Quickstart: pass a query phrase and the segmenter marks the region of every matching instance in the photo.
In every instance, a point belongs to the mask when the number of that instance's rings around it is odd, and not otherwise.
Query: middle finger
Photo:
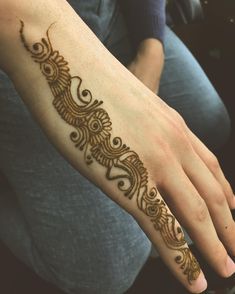
[[[200,195],[206,203],[218,235],[223,243],[232,255],[235,255],[235,226],[229,206],[225,195],[223,190],[221,186],[204,163],[196,153],[194,156],[188,157],[183,167],[187,175],[197,190]]]

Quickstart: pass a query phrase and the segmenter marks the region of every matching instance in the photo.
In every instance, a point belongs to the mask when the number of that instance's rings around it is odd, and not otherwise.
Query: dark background
[[[230,114],[232,125],[232,132],[229,142],[216,154],[220,161],[223,169],[235,191],[234,161],[235,139],[235,105],[234,101],[235,97],[235,0],[202,0],[205,17],[202,22],[191,24],[174,26],[174,30],[187,45],[199,61],[222,98]],[[17,294],[21,293],[28,294],[62,294],[61,291],[43,281],[33,273],[24,265],[16,259],[4,245],[0,243],[0,293],[7,294]],[[128,294],[182,294],[187,293],[171,275],[166,268],[161,262],[156,262],[153,258],[149,260],[141,272],[132,288],[128,292]],[[200,261],[209,281],[209,289],[224,289],[235,285],[235,278],[226,279],[222,279],[215,274],[208,266],[200,256],[200,254],[193,248]],[[226,293],[225,291],[215,293]]]

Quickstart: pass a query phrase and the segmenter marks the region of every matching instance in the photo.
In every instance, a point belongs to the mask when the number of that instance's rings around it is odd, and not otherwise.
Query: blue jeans
[[[121,294],[130,287],[149,256],[151,248],[151,243],[133,218],[107,197],[96,187],[83,177],[66,162],[51,145],[30,115],[15,91],[13,86],[6,76],[0,71],[0,170],[8,180],[0,188],[0,238],[11,250],[17,256],[43,278],[56,285],[67,293],[98,294]],[[171,30],[167,28],[166,33],[165,51],[166,59],[160,87],[160,96],[171,106],[181,113],[191,129],[211,148],[218,148],[226,141],[229,133],[230,124],[227,112],[217,93],[194,58]],[[109,50],[124,63],[130,61],[133,56],[125,27],[120,14],[113,28],[112,34],[104,41]]]

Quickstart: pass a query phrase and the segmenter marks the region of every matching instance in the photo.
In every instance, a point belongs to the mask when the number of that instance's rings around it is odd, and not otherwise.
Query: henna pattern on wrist
[[[149,188],[148,183],[148,173],[137,153],[132,150],[122,142],[121,137],[111,137],[112,124],[108,113],[101,107],[103,102],[93,98],[92,93],[87,89],[81,90],[82,80],[79,76],[71,76],[68,63],[58,51],[53,49],[49,36],[49,28],[46,33],[46,38],[42,38],[40,42],[35,43],[29,46],[24,35],[24,22],[21,20],[20,34],[21,40],[25,48],[31,55],[34,61],[39,64],[42,73],[46,79],[53,95],[53,105],[62,119],[74,128],[70,135],[70,139],[79,150],[84,152],[84,158],[87,164],[91,164],[95,161],[106,168],[106,176],[107,180],[116,180],[118,189],[129,199],[136,198],[138,207],[144,214],[150,218],[156,231],[160,233],[167,247],[177,251],[178,255],[176,256],[175,261],[179,265],[190,284],[197,279],[200,273],[200,266],[189,249],[184,246],[186,243],[182,229],[176,225],[174,216],[169,213],[165,203],[158,195],[156,187]],[[76,95],[72,94],[71,87],[77,82],[77,91]]]

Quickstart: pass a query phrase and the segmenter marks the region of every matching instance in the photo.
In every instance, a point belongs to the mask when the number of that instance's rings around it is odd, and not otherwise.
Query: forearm
[[[107,51],[65,1],[50,1],[50,6],[43,0],[37,2],[37,17],[33,18],[29,12],[32,8],[27,9],[28,1],[26,1],[22,11],[14,11],[10,16],[10,22],[4,23],[6,32],[10,30],[11,34],[6,34],[1,44],[1,65],[9,74],[22,98],[46,133],[49,139],[60,151],[65,158],[78,170],[104,190],[107,194],[115,196],[114,182],[110,182],[105,178],[106,168],[99,164],[87,165],[84,155],[85,150],[81,151],[79,146],[75,148],[76,143],[70,139],[70,134],[77,131],[75,125],[66,122],[55,108],[53,102],[56,98],[48,84],[47,77],[42,72],[42,64],[35,62],[25,47],[29,46],[33,50],[32,45],[43,37],[46,39],[46,31],[50,26],[49,37],[54,51],[59,50],[59,54],[68,62],[70,90],[76,95],[77,87],[81,78],[80,95],[83,89],[89,89],[92,94],[92,103],[96,100],[102,101],[108,114],[112,117],[112,125],[108,135],[114,137],[121,134],[120,129],[125,129],[117,115],[121,104],[125,104],[127,98],[130,102],[135,95],[151,97],[150,92],[136,79]],[[20,18],[25,23],[21,37],[19,32],[21,27]],[[127,107],[126,116],[135,111]],[[24,34],[27,43],[24,44],[21,38]],[[131,209],[131,202],[127,202]],[[125,197],[120,201],[125,202]],[[78,103],[83,103],[77,100]]]

